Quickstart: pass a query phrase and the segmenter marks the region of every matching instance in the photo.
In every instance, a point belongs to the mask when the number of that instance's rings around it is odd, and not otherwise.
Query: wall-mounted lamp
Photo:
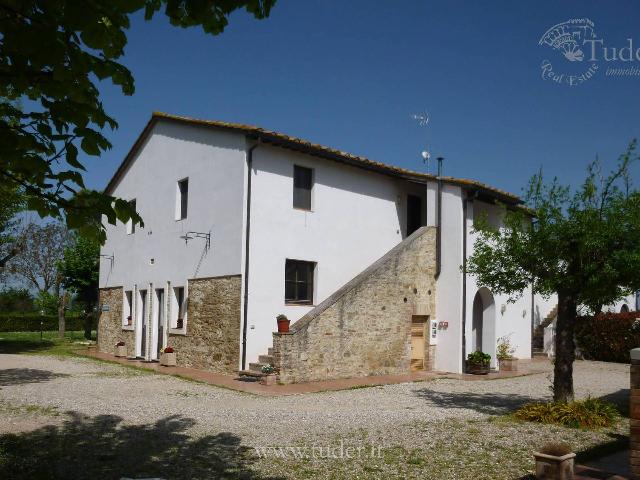
[[[500,308],[501,315],[504,315],[506,311],[507,307],[504,303],[502,306],[501,304],[501,310]]]
[[[184,240],[185,240],[185,244],[188,244],[188,241],[197,238],[201,238],[205,239],[205,252],[207,252],[210,248],[211,234],[210,230],[208,233],[190,231],[183,235],[179,237]]]

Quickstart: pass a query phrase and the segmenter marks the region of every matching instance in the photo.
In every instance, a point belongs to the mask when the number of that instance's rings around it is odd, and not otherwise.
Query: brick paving
[[[521,369],[516,372],[492,372],[486,375],[455,374],[439,372],[416,372],[398,375],[384,375],[280,385],[263,385],[256,381],[248,381],[237,376],[219,374],[191,368],[162,366],[157,362],[148,362],[140,360],[116,357],[111,354],[98,351],[94,348],[90,348],[85,351],[79,351],[81,355],[125,365],[135,366],[151,370],[157,373],[177,376],[221,387],[253,394],[269,396],[280,396],[352,389],[362,387],[425,381],[440,378],[446,378],[473,381],[487,381],[495,379],[510,378],[541,373],[549,370],[549,362],[545,359],[535,359],[531,361],[521,361]]]

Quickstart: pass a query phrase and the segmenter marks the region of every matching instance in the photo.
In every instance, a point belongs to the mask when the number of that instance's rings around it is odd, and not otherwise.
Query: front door
[[[413,195],[407,195],[407,216],[406,235],[408,236],[418,229],[422,226],[422,201],[421,197]]]
[[[425,369],[425,355],[426,329],[428,317],[420,315],[412,315],[411,332],[411,360],[410,367],[411,371],[420,371]]]

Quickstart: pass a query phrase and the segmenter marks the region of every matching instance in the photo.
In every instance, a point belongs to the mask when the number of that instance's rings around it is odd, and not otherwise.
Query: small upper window
[[[294,178],[293,201],[293,207],[296,208],[306,210],[311,210],[311,194],[313,183],[313,170],[309,168],[294,165]]]
[[[291,260],[287,259],[285,265],[285,302],[291,304],[313,304],[314,275],[315,263],[306,261]]]
[[[188,186],[189,188],[188,178],[178,181],[177,188],[176,216],[176,220],[181,220],[187,218],[188,199]]]
[[[132,219],[129,219],[126,224],[126,232],[127,234],[131,234],[135,233],[135,224]],[[137,200],[133,199],[129,201],[129,202],[133,210],[136,210],[136,201]]]

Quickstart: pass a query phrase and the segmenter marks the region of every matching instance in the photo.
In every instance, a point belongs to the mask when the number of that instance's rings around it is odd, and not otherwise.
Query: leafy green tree
[[[99,265],[100,244],[94,239],[81,236],[76,236],[74,243],[65,250],[63,259],[58,266],[62,277],[62,284],[67,291],[72,292],[75,296],[74,301],[81,304],[85,321],[85,338],[90,339],[92,326],[95,315],[95,309],[98,297]]]
[[[132,14],[144,9],[145,20],[149,20],[162,8],[173,25],[181,27],[201,26],[205,32],[214,35],[221,33],[227,25],[230,14],[242,7],[259,19],[267,17],[276,0],[114,0],[101,2],[68,0],[0,0],[0,172],[1,184],[23,189],[28,196],[27,207],[38,212],[41,217],[49,216],[65,220],[69,228],[85,230],[103,242],[105,237],[104,225],[95,230],[94,215],[105,215],[109,223],[132,220],[138,224],[143,221],[126,201],[85,188],[82,173],[85,168],[80,159],[79,151],[91,156],[98,156],[112,146],[102,132],[104,128],[117,129],[117,121],[106,113],[100,98],[97,81],[110,81],[121,88],[125,96],[134,94],[134,80],[130,71],[117,61],[123,54]]]
[[[640,192],[632,188],[629,171],[630,164],[638,158],[634,140],[612,173],[604,174],[598,159],[589,165],[586,179],[578,189],[572,192],[569,187],[560,185],[556,179],[548,184],[544,183],[542,173],[533,176],[525,197],[529,209],[505,210],[503,229],[492,228],[484,218],[475,227],[479,235],[468,263],[468,272],[477,275],[479,282],[498,293],[508,294],[513,301],[532,283],[536,292],[545,295],[558,294],[558,313],[556,325],[554,376],[553,391],[555,400],[565,402],[573,399],[573,362],[575,358],[574,330],[578,307],[586,306],[595,312],[640,288]]]
[[[34,310],[34,299],[31,293],[26,289],[10,288],[0,291],[0,312],[28,312]]]
[[[5,184],[0,181],[0,274],[5,273],[5,267],[10,260],[20,253],[24,245],[24,239],[21,233],[20,226],[20,222],[16,215],[25,207],[25,197],[21,188],[15,185]]]

